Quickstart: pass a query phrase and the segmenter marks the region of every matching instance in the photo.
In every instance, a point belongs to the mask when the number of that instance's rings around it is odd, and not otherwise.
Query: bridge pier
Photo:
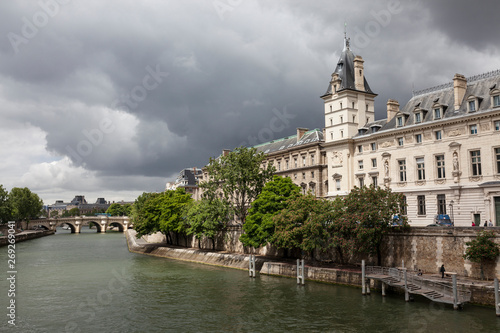
[[[76,227],[75,229],[75,233],[80,233],[81,231],[81,224],[82,218],[80,217],[75,217],[75,223]]]

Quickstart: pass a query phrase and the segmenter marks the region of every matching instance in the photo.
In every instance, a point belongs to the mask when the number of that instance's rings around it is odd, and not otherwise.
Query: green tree
[[[37,194],[31,192],[27,187],[23,188],[19,188],[15,187],[11,191],[9,195],[9,199],[11,203],[13,210],[13,216],[16,221],[26,220],[28,224],[30,219],[38,218],[40,215],[43,206],[43,202]]]
[[[483,266],[486,262],[495,260],[499,256],[500,252],[500,246],[493,241],[495,237],[495,233],[492,231],[484,231],[480,232],[474,240],[466,242],[467,248],[463,257],[467,260],[477,263],[480,263],[480,271],[481,279],[484,279],[484,273]]]
[[[215,239],[219,234],[227,229],[228,222],[230,221],[230,207],[222,200],[216,198],[212,200],[204,199],[197,201],[193,201],[186,210],[187,232],[188,235],[193,235],[198,241],[198,245],[200,248],[200,242],[203,237],[206,237],[212,241],[212,249],[215,249]]]
[[[166,235],[168,243],[173,243],[170,237],[171,233],[177,236],[177,245],[179,241],[178,235],[182,235],[186,236],[187,225],[186,224],[184,210],[187,205],[193,200],[190,195],[181,188],[179,188],[174,191],[167,191],[160,193],[156,193],[146,198],[140,213],[140,217],[137,222],[134,222],[134,227],[139,236],[153,233],[158,231]]]
[[[12,211],[13,211],[12,207],[11,202],[9,199],[9,194],[7,190],[0,183],[0,223],[6,223],[12,219]]]
[[[107,213],[111,215],[112,216],[122,216],[126,215],[125,207],[118,203],[112,203],[108,208],[105,213]]]
[[[356,246],[359,251],[377,256],[378,265],[381,265],[381,247],[383,239],[389,231],[395,230],[392,226],[393,218],[397,215],[403,223],[403,229],[407,227],[406,217],[401,214],[405,203],[402,193],[393,193],[390,188],[382,188],[371,185],[369,188],[365,186],[361,188],[356,187],[345,197],[343,202],[345,207],[344,211],[345,217],[349,221],[351,226],[353,222],[357,224],[354,231],[356,238]]]
[[[50,212],[50,216],[51,218],[59,216],[59,212],[56,210],[54,210]]]
[[[76,216],[80,216],[80,211],[78,207],[75,207],[73,208],[68,211],[68,215],[72,217]]]
[[[326,251],[330,246],[329,240],[330,236],[328,231],[330,222],[332,218],[332,209],[331,202],[323,199],[317,199],[311,194],[299,196],[290,200],[286,208],[279,212],[273,219],[276,227],[271,242],[279,248],[290,249],[298,248],[312,255],[314,250]]]
[[[212,158],[206,168],[209,176],[208,180],[200,185],[204,190],[203,196],[210,200],[220,198],[232,206],[234,214],[244,225],[248,212],[248,208],[262,190],[266,182],[271,179],[275,168],[271,165],[261,169],[262,163],[265,159],[265,154],[253,148],[240,147],[224,156],[222,156],[216,159]]]
[[[346,212],[345,197],[337,196],[332,202],[331,219],[328,225],[328,230],[330,237],[330,243],[337,253],[337,258],[340,264],[345,264],[347,255],[351,255],[357,250],[357,238],[356,231],[358,224],[357,218],[355,215]]]
[[[261,192],[253,202],[246,220],[246,222],[243,226],[244,233],[241,235],[240,240],[245,246],[250,246],[258,248],[267,244],[271,239],[274,234],[275,227],[273,217],[287,206],[287,200],[291,198],[296,198],[300,193],[300,188],[292,182],[291,178],[277,176],[275,175],[272,181],[266,183]]]

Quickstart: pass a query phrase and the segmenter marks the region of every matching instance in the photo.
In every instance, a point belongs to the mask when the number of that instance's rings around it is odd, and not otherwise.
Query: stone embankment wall
[[[18,243],[24,241],[42,237],[54,234],[54,231],[48,230],[44,231],[26,231],[19,233],[15,234],[15,243]],[[8,241],[8,237],[6,236],[1,236],[0,239],[0,247],[3,246],[10,244]],[[4,235],[8,234],[4,232]]]
[[[382,248],[382,266],[393,267],[401,267],[404,260],[404,266],[411,271],[420,269],[425,273],[437,273],[443,263],[447,271],[455,272],[462,276],[476,278],[480,278],[480,265],[463,259],[466,248],[466,243],[474,239],[479,231],[486,230],[494,231],[496,235],[495,243],[500,244],[500,227],[487,228],[481,227],[457,227],[453,228],[443,227],[413,227],[409,232],[389,234]],[[263,256],[283,257],[284,251],[268,246],[256,250],[245,247],[238,241],[241,234],[241,228],[233,228],[217,239],[216,244],[216,250],[234,253],[245,254],[253,253]],[[500,256],[496,262],[487,263],[484,267],[484,271],[486,279],[500,278]],[[366,260],[368,265],[376,265],[376,258],[364,255],[356,255],[348,259],[349,264],[359,265],[362,259]],[[319,261],[336,261],[337,254],[333,251],[324,252],[316,251],[314,258]],[[189,238],[187,243],[181,238],[180,246],[198,248],[198,240]],[[144,238],[149,242],[165,242],[164,235],[151,235]],[[212,244],[210,240],[204,240],[200,243],[202,249],[212,249]]]

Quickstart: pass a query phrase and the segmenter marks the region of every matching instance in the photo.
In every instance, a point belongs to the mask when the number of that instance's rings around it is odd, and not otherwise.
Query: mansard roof
[[[356,55],[350,50],[349,42],[347,39],[345,42],[346,44],[337,63],[336,67],[332,75],[338,74],[341,81],[340,88],[336,91],[349,90],[356,90],[355,86],[354,59]],[[366,78],[364,78],[364,82],[365,92],[376,95],[371,89],[368,84]],[[334,93],[332,86],[330,83],[324,96],[330,95]]]
[[[297,135],[295,135],[275,140],[254,146],[258,152],[263,152],[266,154],[281,151],[292,148],[298,148],[298,147],[313,143],[319,143],[324,142],[323,131],[318,129],[314,129],[306,132],[298,142],[297,139]]]
[[[456,111],[454,105],[454,91],[453,82],[419,91],[414,92],[413,96],[401,110],[398,114],[389,121],[383,119],[367,124],[363,127],[368,129],[365,133],[356,135],[356,137],[372,134],[371,127],[374,123],[383,125],[377,132],[394,129],[397,127],[397,119],[399,115],[404,115],[406,119],[403,128],[415,125],[416,126],[441,121],[444,119],[454,119],[474,114],[478,114],[489,111],[494,107],[491,103],[491,91],[500,88],[500,70],[496,70],[491,72],[467,78],[467,87],[460,107]],[[477,99],[476,111],[472,112],[468,111],[468,102],[470,98]],[[434,119],[433,111],[434,107],[441,107],[442,114],[440,119]],[[420,123],[416,123],[415,114],[421,111],[421,119]]]

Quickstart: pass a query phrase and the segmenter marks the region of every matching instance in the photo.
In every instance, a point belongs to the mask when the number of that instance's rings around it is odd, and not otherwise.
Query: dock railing
[[[447,296],[453,297],[453,287],[443,283],[425,279],[420,276],[416,274],[407,274],[407,280],[408,284],[412,284],[418,287],[427,289],[432,290]],[[379,275],[388,276],[398,280],[399,281],[404,281],[404,269],[376,266],[366,266],[366,275]],[[461,303],[469,302],[471,298],[471,292],[460,287],[458,291],[457,289],[458,302]]]

